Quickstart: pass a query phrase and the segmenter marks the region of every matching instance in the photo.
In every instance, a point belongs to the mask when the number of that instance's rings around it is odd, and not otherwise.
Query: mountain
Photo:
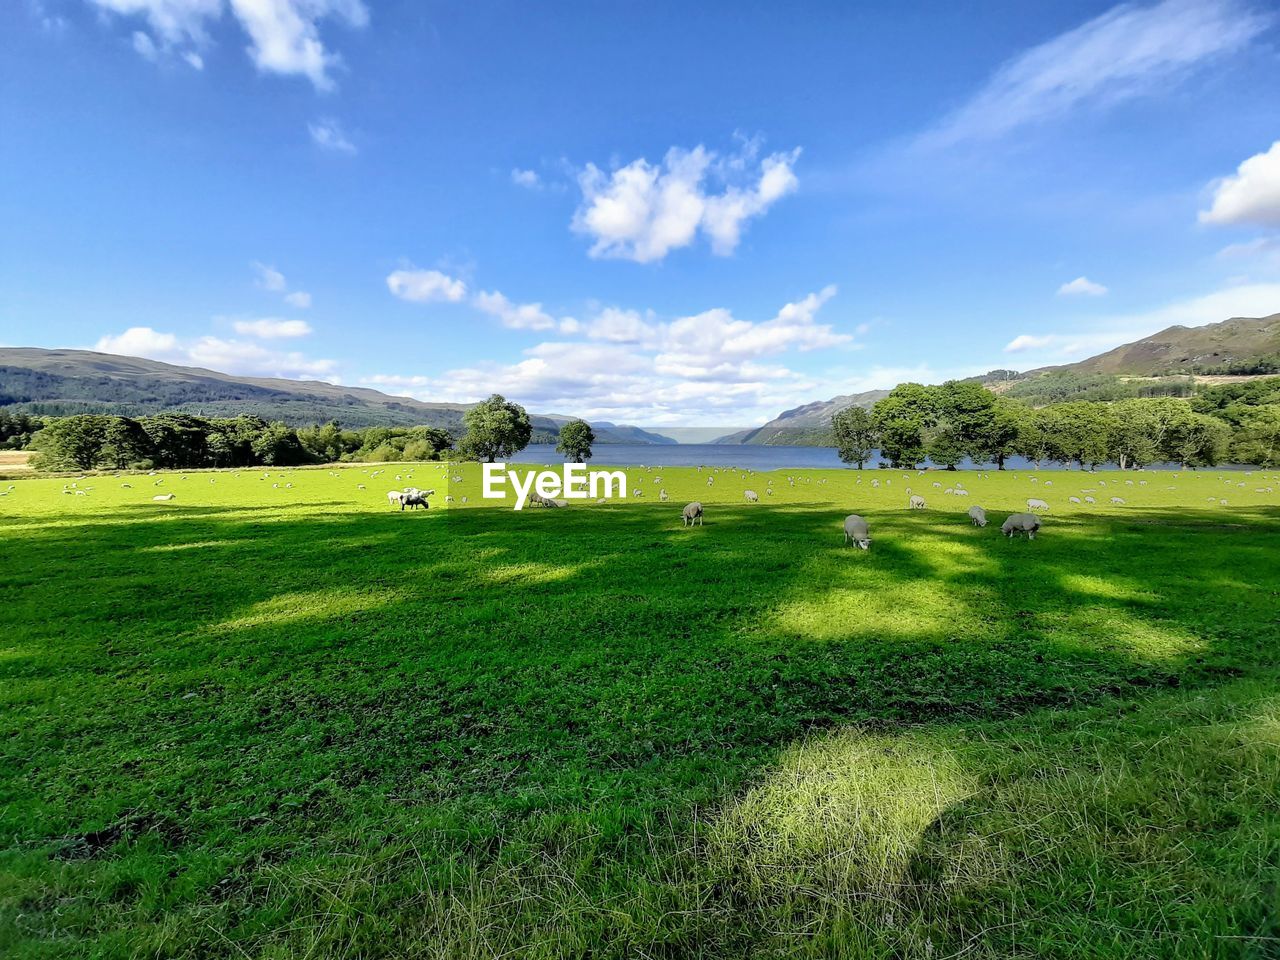
[[[1195,327],[1172,326],[1155,334],[1076,363],[1031,372],[1027,375],[1053,370],[1095,374],[1111,374],[1133,376],[1153,376],[1197,374],[1256,373],[1276,372],[1261,367],[1280,360],[1280,312],[1266,317],[1256,318],[1235,317],[1218,323]]]
[[[1150,395],[1158,395],[1157,384],[1169,389],[1180,383],[1183,390],[1192,389],[1188,376],[1237,375],[1263,375],[1280,373],[1280,313],[1260,318],[1238,317],[1199,327],[1172,326],[1160,332],[1076,363],[1040,368],[1023,373],[1002,369],[971,379],[996,392],[1010,391],[1027,399],[1047,385],[1069,380],[1075,384],[1079,400],[1094,395],[1078,391],[1090,384],[1101,400],[1121,395],[1107,385],[1122,384],[1124,378],[1144,378],[1142,385]],[[729,434],[714,442],[728,444],[830,445],[829,426],[833,414],[852,405],[870,407],[889,392],[881,390],[833,398],[788,410],[760,428]],[[1128,380],[1130,395],[1138,395],[1133,380]],[[1161,381],[1162,376],[1181,379]]]
[[[462,433],[462,417],[470,405],[425,402],[405,397],[393,397],[375,390],[316,381],[242,377],[139,358],[68,349],[0,348],[0,409],[40,414],[109,413],[130,416],[175,412],[219,416],[254,415],[299,426],[336,420],[348,427],[430,425]],[[569,417],[530,414],[535,441],[554,440]],[[638,442],[631,431],[639,428],[609,426],[596,432],[598,443]]]
[[[602,432],[612,438],[609,442],[640,444],[675,444],[679,441],[667,436],[649,431],[637,426],[615,424],[608,422],[598,421],[591,424],[594,432],[600,437]]]
[[[889,390],[874,390],[860,393],[835,397],[829,400],[810,403],[785,411],[761,427],[737,432],[714,440],[718,444],[785,445],[828,445],[831,420],[836,413],[851,406],[860,406],[868,409],[888,394]]]

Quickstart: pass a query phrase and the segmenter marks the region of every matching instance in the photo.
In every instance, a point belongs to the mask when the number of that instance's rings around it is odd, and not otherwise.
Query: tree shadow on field
[[[768,921],[733,905],[750,894],[733,867],[703,875],[708,811],[731,811],[745,789],[767,781],[796,745],[850,728],[885,737],[921,730],[945,740],[977,725],[1215,686],[1274,664],[1280,571],[1274,561],[1275,511],[1235,512],[1245,523],[1223,527],[1221,513],[1191,510],[1052,519],[1034,543],[932,512],[873,515],[871,552],[843,545],[841,509],[762,505],[708,507],[705,526],[685,528],[669,503],[515,512],[493,509],[268,516],[273,507],[194,507],[155,518],[140,504],[71,528],[27,529],[0,556],[0,677],[6,810],[0,825],[31,891],[23,902],[35,939],[71,928],[88,941],[153,923],[157,912],[186,929],[207,955],[237,953],[205,930],[210,915],[238,949],[303,949],[296,914],[323,910],[335,870],[359,909],[343,925],[310,931],[322,948],[382,956],[413,954],[403,937],[466,938],[494,947],[498,932],[456,929],[472,896],[478,913],[503,915],[504,936],[626,943],[655,955],[742,950]],[[182,828],[130,835],[57,881],[38,865],[66,839],[106,829],[126,818]],[[523,877],[564,907],[510,906]],[[56,919],[49,906],[66,883],[83,904]],[[910,832],[915,844],[964,790]],[[679,895],[694,889],[707,911],[684,910]],[[430,906],[413,920],[401,901]]]

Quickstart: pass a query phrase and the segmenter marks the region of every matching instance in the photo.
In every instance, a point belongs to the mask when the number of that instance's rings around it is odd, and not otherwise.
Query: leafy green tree
[[[1187,416],[1173,424],[1166,439],[1166,449],[1173,455],[1169,458],[1180,463],[1184,469],[1205,466],[1214,466],[1226,456],[1229,448],[1231,436],[1230,428],[1219,419],[1188,411]]]
[[[500,394],[494,394],[487,400],[477,404],[468,410],[464,416],[466,433],[459,445],[459,449],[465,459],[492,462],[505,459],[528,446],[532,433],[532,427],[527,413],[522,406],[507,401]]]
[[[936,424],[938,413],[934,389],[917,383],[900,384],[886,397],[877,402],[872,410],[872,421],[880,443],[881,453],[895,467],[913,467],[926,458],[926,432]]]
[[[1093,467],[1109,461],[1114,419],[1108,404],[1094,401],[1077,401],[1055,405],[1044,410],[1052,459],[1059,460],[1065,463],[1076,462],[1082,467]]]
[[[592,446],[596,439],[590,424],[578,418],[567,423],[560,429],[559,440],[556,450],[568,459],[581,464],[592,457]]]
[[[42,420],[24,413],[11,414],[0,410],[0,449],[26,449],[32,438],[44,425]]]
[[[858,406],[851,406],[836,413],[832,419],[832,428],[838,453],[843,463],[857,463],[858,469],[862,469],[876,447],[877,436],[871,415],[866,409]]]
[[[1253,464],[1268,468],[1280,467],[1280,404],[1270,404],[1252,408],[1241,419],[1238,432],[1231,448],[1231,457],[1238,462]]]
[[[976,450],[981,459],[995,463],[999,471],[1004,469],[1007,458],[1017,454],[1019,437],[1029,412],[1027,408],[1016,402],[997,396],[990,410],[988,419],[979,427],[976,442]]]
[[[98,465],[108,429],[115,418],[101,415],[83,414],[49,420],[33,438],[31,445],[38,452],[34,460],[35,468],[45,470],[91,470]]]
[[[132,419],[121,417],[112,417],[105,431],[102,445],[99,452],[98,465],[112,469],[125,469],[146,461],[152,461],[149,438],[138,422]]]
[[[264,465],[277,466],[290,466],[314,462],[314,458],[300,443],[295,431],[282,422],[277,422],[269,425],[253,442],[253,451],[259,462]]]
[[[1026,409],[1019,427],[1019,433],[1014,445],[1015,453],[1032,462],[1038,470],[1043,461],[1050,459],[1053,454],[1052,436],[1045,410]]]
[[[927,457],[933,464],[944,467],[948,470],[954,470],[969,454],[971,448],[959,426],[948,421],[931,433],[926,448]]]
[[[157,466],[168,468],[185,468],[203,466],[210,463],[207,441],[211,422],[204,418],[182,414],[163,414],[141,418],[139,422],[148,437],[151,454]]]

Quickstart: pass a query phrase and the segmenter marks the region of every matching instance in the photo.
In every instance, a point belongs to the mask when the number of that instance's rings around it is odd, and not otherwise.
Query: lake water
[[[834,448],[817,447],[697,444],[656,445],[635,444],[596,444],[591,464],[619,466],[731,466],[759,471],[804,468],[849,468],[839,458]],[[514,463],[559,464],[563,459],[552,444],[532,444],[510,459]],[[1006,462],[1006,468],[1012,470],[1031,468],[1031,464],[1023,458],[1011,457]],[[1151,469],[1179,469],[1175,464],[1152,465]],[[866,465],[872,469],[882,462],[877,456]],[[1224,465],[1212,469],[1253,469]],[[1062,466],[1045,462],[1041,465],[1047,469]],[[974,464],[967,460],[960,468],[973,468]],[[1116,469],[1112,464],[1098,469]]]

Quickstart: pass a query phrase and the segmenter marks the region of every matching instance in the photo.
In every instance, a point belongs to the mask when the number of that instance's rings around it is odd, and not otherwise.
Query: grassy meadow
[[[554,509],[479,508],[478,469],[430,464],[17,479],[0,487],[0,957],[275,958],[1278,957],[1280,944],[1280,477],[1260,472],[1032,473],[797,470],[773,473],[626,467],[643,498]],[[998,525],[1033,496],[1051,503],[1038,540],[1002,538]],[[431,511],[391,510],[385,492],[410,484],[437,490]],[[867,553],[843,545],[842,520],[851,511],[868,517],[874,544]],[[683,528],[679,510],[692,498],[706,504],[705,527]],[[964,514],[974,502],[988,508],[992,525],[976,530]],[[908,489],[927,498],[928,510],[907,511]]]

